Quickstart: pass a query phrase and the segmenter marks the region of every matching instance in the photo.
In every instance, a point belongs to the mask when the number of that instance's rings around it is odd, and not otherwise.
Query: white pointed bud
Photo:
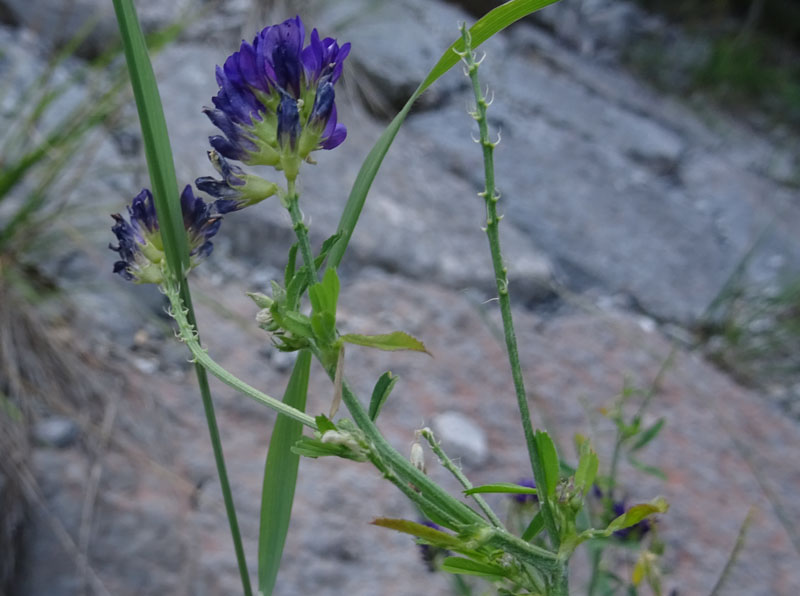
[[[409,458],[412,465],[419,470],[424,474],[426,473],[426,468],[425,463],[424,452],[421,444],[415,441],[412,445]]]

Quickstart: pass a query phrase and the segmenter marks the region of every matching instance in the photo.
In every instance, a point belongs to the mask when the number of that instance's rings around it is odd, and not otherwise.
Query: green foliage
[[[380,377],[376,383],[371,396],[368,412],[370,419],[374,421],[376,420],[383,406],[397,382],[400,378],[388,371]]]
[[[465,495],[498,493],[509,494],[518,494],[537,495],[537,489],[510,483],[495,483],[471,488],[464,491]]]
[[[698,86],[710,89],[724,98],[736,101],[755,100],[766,107],[783,108],[783,118],[796,121],[800,116],[800,69],[794,64],[782,64],[770,54],[767,41],[759,37],[749,37],[732,36],[720,38],[714,41],[709,55],[705,63],[699,66],[695,74],[695,82]]]
[[[299,455],[291,450],[302,434],[302,424],[287,417],[279,416],[273,429],[266,460],[261,500],[258,552],[258,583],[259,593],[267,596],[272,593],[278,573],[290,520],[296,483],[299,461]],[[302,350],[298,357],[284,395],[283,402],[301,411],[305,410],[311,359],[311,353]]]
[[[404,332],[397,331],[386,334],[371,335],[351,334],[342,335],[340,339],[345,342],[357,345],[369,347],[387,351],[408,350],[428,353],[423,343],[419,340]]]

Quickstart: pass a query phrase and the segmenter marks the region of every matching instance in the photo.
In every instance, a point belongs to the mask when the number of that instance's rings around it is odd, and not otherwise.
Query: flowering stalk
[[[461,29],[465,47],[464,52],[458,53],[466,65],[466,71],[471,80],[476,102],[476,110],[472,114],[478,124],[484,163],[485,189],[480,195],[485,199],[487,218],[485,230],[488,238],[496,281],[505,339],[519,411],[534,476],[538,485],[543,485],[544,468],[534,436],[518,351],[512,316],[508,285],[507,268],[504,264],[501,251],[499,236],[499,222],[501,218],[497,212],[497,203],[500,196],[495,186],[493,151],[497,143],[490,141],[486,113],[489,104],[481,91],[478,75],[478,64],[472,51],[470,34],[463,24]],[[558,550],[560,538],[551,506],[546,495],[542,495],[541,501],[543,518],[553,546]]]
[[[139,115],[150,177],[159,203],[158,214],[164,224],[165,266],[178,281],[178,291],[187,310],[188,322],[195,323],[189,287],[185,275],[188,270],[190,260],[185,231],[186,220],[180,222],[181,208],[173,198],[178,187],[166,124],[157,85],[144,38],[132,0],[113,0],[114,7],[119,27],[128,69]],[[203,367],[197,364],[195,369],[224,502],[244,595],[249,596],[252,592],[243,545],[220,438],[206,371]]]

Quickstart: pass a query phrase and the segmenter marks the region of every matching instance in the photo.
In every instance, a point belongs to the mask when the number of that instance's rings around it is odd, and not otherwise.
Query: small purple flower
[[[305,28],[299,16],[279,24],[267,27],[257,34],[251,44],[243,41],[239,50],[228,57],[222,67],[217,66],[216,75],[219,91],[212,101],[216,109],[204,110],[214,125],[220,129],[224,136],[210,136],[211,145],[223,156],[251,165],[269,165],[285,169],[288,155],[280,149],[289,141],[294,160],[299,162],[315,149],[331,149],[342,143],[346,136],[346,128],[337,122],[333,86],[341,75],[344,61],[350,50],[349,42],[341,46],[332,38],[321,39],[316,29],[312,31],[308,45],[304,47]]]
[[[118,246],[109,244],[109,248],[119,253],[121,259],[114,264],[113,271],[125,279],[141,283],[159,283],[163,282],[164,250],[152,194],[148,189],[143,189],[127,208],[128,220],[119,214],[112,214],[115,223],[112,230],[118,241]],[[216,234],[221,223],[221,216],[212,214],[209,205],[193,194],[191,187],[187,185],[181,195],[181,207],[190,250],[191,266],[195,266],[212,252],[213,245],[210,239]]]
[[[430,572],[436,571],[436,559],[445,557],[450,555],[448,550],[428,544],[422,543],[417,543],[421,557],[426,566]],[[437,524],[428,520],[423,520],[419,523],[423,525],[438,531],[445,531]]]
[[[535,494],[514,494],[513,498],[515,502],[521,505],[532,504],[538,503],[538,496]],[[536,485],[533,479],[529,478],[523,478],[516,483],[520,486],[535,489]]]
[[[278,189],[277,185],[256,176],[246,174],[241,168],[230,163],[216,151],[209,151],[208,156],[210,161],[222,178],[218,180],[211,177],[200,177],[194,181],[198,189],[216,198],[214,205],[217,212],[223,214],[239,210],[259,202],[275,194]]]

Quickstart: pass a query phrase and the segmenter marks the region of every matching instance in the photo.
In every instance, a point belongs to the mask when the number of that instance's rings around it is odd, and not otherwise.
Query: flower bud
[[[411,464],[420,471],[424,474],[426,474],[426,470],[424,453],[422,445],[416,441],[412,444],[409,459]]]

